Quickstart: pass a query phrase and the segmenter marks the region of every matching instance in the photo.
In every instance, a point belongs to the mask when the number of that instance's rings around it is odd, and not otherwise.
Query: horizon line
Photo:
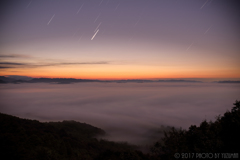
[[[59,77],[41,76],[34,76],[18,75],[0,75],[0,76],[7,77],[15,76],[18,77],[26,77],[34,79],[35,78],[41,78],[58,79],[80,79],[97,80],[150,80],[167,79],[182,79],[180,80],[185,79],[240,79],[240,77],[238,78],[234,77],[236,78],[227,77],[221,78],[223,77],[200,77],[202,78],[198,77],[173,77],[157,78],[82,78],[84,77],[80,78],[68,77],[63,77],[59,76]]]

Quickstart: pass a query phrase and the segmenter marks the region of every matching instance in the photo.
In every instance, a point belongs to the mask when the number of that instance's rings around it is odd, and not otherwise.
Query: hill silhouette
[[[22,159],[26,160],[30,159],[41,160],[55,160],[84,159],[88,160],[97,159],[119,159],[119,157],[122,159],[130,159],[127,157],[131,157],[131,159],[148,159],[140,151],[136,151],[136,147],[125,143],[120,143],[112,142],[105,140],[99,140],[95,137],[100,135],[104,135],[105,133],[102,129],[83,123],[72,121],[55,122],[45,123],[38,122],[40,121],[23,119],[1,113],[0,116],[0,139],[1,143],[0,148],[1,157],[5,159]]]

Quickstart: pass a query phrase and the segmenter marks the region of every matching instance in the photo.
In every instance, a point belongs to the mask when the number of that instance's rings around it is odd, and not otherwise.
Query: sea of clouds
[[[199,83],[195,82],[191,83],[187,82],[178,83],[164,82],[138,83],[104,83],[93,82],[89,83],[61,84],[34,83],[10,84],[0,84],[0,112],[24,118],[32,119],[36,119],[43,122],[48,121],[77,120],[75,121],[84,122],[103,129],[108,133],[107,139],[118,141],[126,141],[136,144],[143,144],[148,142],[152,139],[160,138],[155,134],[161,125],[179,127],[186,129],[191,125],[197,125],[204,120],[215,120],[216,115],[223,114],[227,110],[231,110],[235,101],[240,99],[240,84]]]

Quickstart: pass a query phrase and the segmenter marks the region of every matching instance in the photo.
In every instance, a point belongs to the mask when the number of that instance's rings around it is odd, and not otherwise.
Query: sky
[[[58,84],[36,83],[8,84],[0,84],[0,112],[23,118],[45,121],[52,121],[73,120],[86,123],[104,129],[108,135],[107,139],[117,141],[126,141],[136,144],[148,144],[159,139],[160,134],[158,132],[162,125],[186,129],[192,125],[198,125],[204,120],[211,121],[216,121],[215,117],[219,115],[223,115],[227,110],[231,110],[235,101],[239,100],[240,90],[240,84],[207,83],[187,82],[175,83],[171,82],[139,83],[93,83]]]
[[[239,62],[240,56],[240,0],[117,0],[1,0],[0,5],[0,76],[15,75],[34,77],[98,79],[144,79],[167,78],[240,78],[240,66]]]

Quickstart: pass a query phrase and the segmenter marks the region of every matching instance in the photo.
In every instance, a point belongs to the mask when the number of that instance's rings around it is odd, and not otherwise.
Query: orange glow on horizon
[[[52,69],[53,70],[47,69],[39,69],[38,71],[32,70],[19,70],[18,72],[4,71],[0,73],[0,76],[13,75],[26,76],[36,78],[66,78],[85,79],[89,79],[110,80],[131,79],[158,79],[169,78],[173,79],[182,78],[240,78],[240,72],[235,70],[217,71],[219,70],[213,71],[215,70],[211,71],[205,72],[207,71],[181,70],[170,70],[170,69],[165,71],[163,70],[145,70],[139,71],[139,70],[135,72],[132,70],[126,71],[118,70],[114,72],[110,70],[105,71],[101,70],[97,71],[94,70],[90,71],[81,71],[73,70],[65,69],[67,70],[56,69],[58,70]]]

